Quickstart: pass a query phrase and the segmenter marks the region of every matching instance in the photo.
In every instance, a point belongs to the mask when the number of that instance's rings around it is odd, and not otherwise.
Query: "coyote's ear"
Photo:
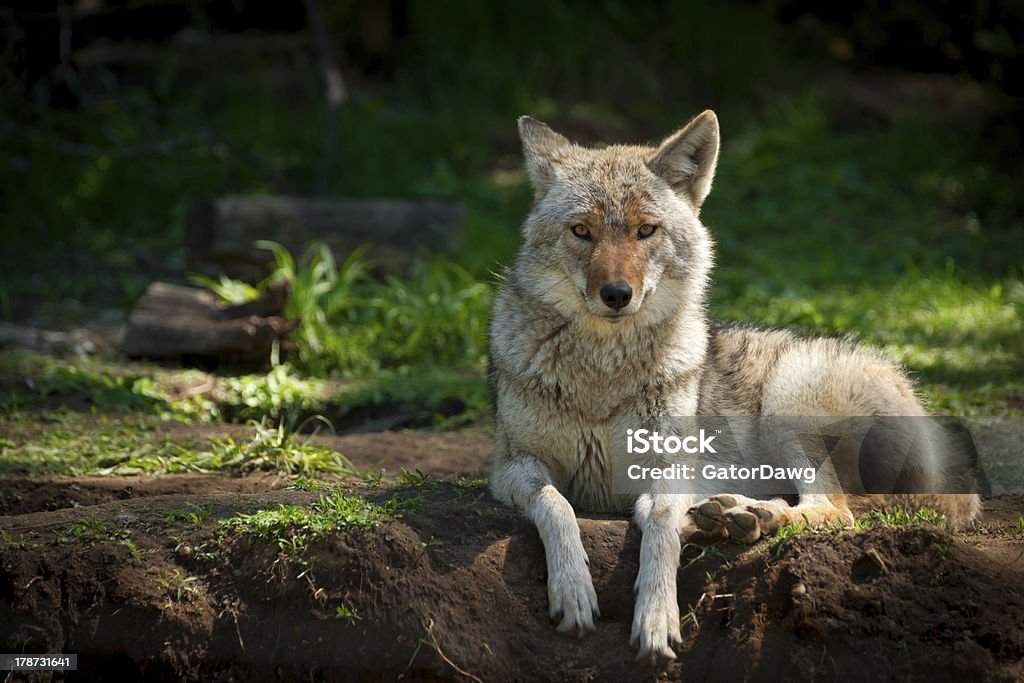
[[[569,140],[554,131],[544,123],[529,116],[523,116],[518,119],[518,125],[527,171],[532,184],[538,196],[543,195],[554,175],[555,162],[552,154],[559,149],[571,145]]]
[[[719,151],[719,126],[716,114],[710,110],[706,110],[690,122],[687,126],[668,137],[662,142],[648,166],[655,173],[667,181],[675,191],[689,198],[696,208],[700,207],[710,191]]]

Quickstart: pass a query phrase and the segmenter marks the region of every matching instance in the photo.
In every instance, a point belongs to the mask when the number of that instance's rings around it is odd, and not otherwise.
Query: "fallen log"
[[[339,261],[363,244],[371,245],[369,255],[383,271],[400,273],[407,269],[416,253],[422,251],[438,253],[451,252],[461,240],[463,209],[460,203],[436,200],[339,200],[276,196],[227,196],[194,205],[187,218],[185,251],[187,267],[194,271],[221,271],[237,277],[260,276],[272,258],[270,252],[255,248],[254,243],[259,240],[270,240],[281,244],[294,253],[299,252],[311,241],[320,240],[329,245]]]
[[[160,282],[150,284],[132,311],[125,329],[121,347],[124,354],[130,357],[160,358],[201,357],[231,362],[264,363],[268,361],[274,341],[283,339],[297,324],[282,317],[290,289],[287,282],[276,283],[259,299],[236,306],[222,306],[210,291]]]

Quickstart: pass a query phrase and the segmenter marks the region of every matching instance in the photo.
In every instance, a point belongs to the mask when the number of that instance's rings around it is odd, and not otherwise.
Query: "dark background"
[[[494,269],[510,260],[531,194],[521,169],[514,119],[528,112],[581,142],[657,141],[706,107],[718,110],[724,134],[717,185],[702,214],[720,244],[713,312],[732,318],[862,335],[886,345],[931,383],[976,388],[1020,380],[1019,340],[1024,230],[1021,160],[1022,4],[980,2],[838,2],[825,5],[797,0],[710,3],[562,2],[475,3],[386,1],[254,3],[236,1],[90,0],[53,4],[23,0],[0,8],[3,161],[0,165],[0,319],[53,327],[88,321],[121,321],[145,284],[156,278],[186,281],[182,245],[187,214],[196,201],[229,194],[271,193],[336,197],[436,197],[461,201],[466,207],[465,234],[449,258],[486,286]],[[325,73],[339,75],[345,90],[341,102],[328,97]]]

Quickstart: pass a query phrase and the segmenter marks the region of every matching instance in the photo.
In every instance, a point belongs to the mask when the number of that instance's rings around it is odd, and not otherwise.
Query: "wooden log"
[[[269,359],[273,341],[284,338],[296,325],[282,316],[288,296],[288,286],[285,282],[273,286],[259,299],[238,306],[222,307],[213,294],[205,290],[155,281],[149,286],[132,311],[125,329],[121,349],[128,357],[175,358],[186,356],[210,357],[232,361],[265,363]]]
[[[198,271],[220,270],[237,276],[258,275],[272,259],[270,252],[254,248],[256,240],[270,240],[281,244],[298,255],[310,241],[321,240],[328,244],[339,261],[363,244],[371,245],[369,255],[384,271],[401,273],[408,267],[417,252],[449,253],[461,243],[463,208],[460,203],[435,200],[340,200],[305,198],[286,196],[228,196],[195,205],[188,215],[186,237],[187,268]]]

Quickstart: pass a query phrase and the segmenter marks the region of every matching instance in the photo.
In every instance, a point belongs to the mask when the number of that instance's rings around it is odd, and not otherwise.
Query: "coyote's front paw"
[[[727,530],[725,512],[741,503],[737,497],[729,495],[718,495],[705,499],[690,509],[688,513],[698,528],[712,538],[724,539],[729,535]]]
[[[679,607],[674,595],[667,595],[665,591],[654,590],[648,591],[640,590],[637,597],[631,634],[631,644],[639,647],[637,659],[655,665],[663,664],[677,657],[670,645],[681,642]]]
[[[771,507],[760,505],[742,505],[726,510],[724,514],[725,522],[729,537],[743,543],[754,543],[762,537],[773,533],[778,530],[779,526],[775,513]]]
[[[548,585],[548,594],[550,610],[550,617],[554,620],[560,620],[557,630],[563,633],[573,633],[580,635],[595,628],[594,621],[600,616],[597,598],[590,574],[585,562],[581,561],[567,564],[549,572]]]
[[[723,538],[728,537],[743,543],[754,543],[762,537],[777,532],[783,516],[774,502],[761,502],[740,496],[726,495],[717,495],[704,500],[689,510],[689,514],[698,528],[713,537]]]

